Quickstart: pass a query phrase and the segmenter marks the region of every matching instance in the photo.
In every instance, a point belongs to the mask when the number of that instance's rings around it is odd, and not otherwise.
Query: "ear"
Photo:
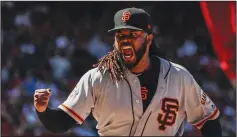
[[[149,46],[152,44],[153,36],[154,35],[150,34],[147,36],[147,41]]]

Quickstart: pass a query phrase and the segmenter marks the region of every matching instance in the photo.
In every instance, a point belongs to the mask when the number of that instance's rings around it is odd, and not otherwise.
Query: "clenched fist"
[[[36,91],[35,89],[34,100],[34,105],[37,110],[38,111],[40,112],[44,112],[46,109],[48,105],[49,99],[51,95],[51,89],[37,89]]]

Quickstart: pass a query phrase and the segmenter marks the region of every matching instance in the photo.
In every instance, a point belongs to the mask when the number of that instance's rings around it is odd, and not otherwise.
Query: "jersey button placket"
[[[133,79],[133,81],[137,88],[138,87],[139,87],[138,81],[135,79]],[[137,99],[135,100],[138,105],[140,102],[140,101],[141,100]],[[138,90],[140,93],[140,88]]]
[[[140,101],[138,100],[136,100],[137,105]]]
[[[134,75],[133,79],[132,77],[132,82],[134,90],[133,89],[134,95],[134,104],[136,105],[134,105],[136,112],[138,120],[139,119],[142,117],[143,113],[142,103],[140,89],[140,85],[139,81],[140,82],[138,78]]]

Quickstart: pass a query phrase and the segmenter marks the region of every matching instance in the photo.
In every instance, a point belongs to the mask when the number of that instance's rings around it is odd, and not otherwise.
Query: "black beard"
[[[123,58],[122,55],[121,51],[120,53],[119,51],[120,57],[122,60],[122,61],[127,69],[131,69],[138,65],[138,64],[141,60],[145,53],[147,48],[147,43],[148,43],[146,39],[145,41],[141,47],[142,48],[138,49],[138,51],[133,50],[135,51],[136,61],[136,62],[132,64],[130,63],[126,63]]]

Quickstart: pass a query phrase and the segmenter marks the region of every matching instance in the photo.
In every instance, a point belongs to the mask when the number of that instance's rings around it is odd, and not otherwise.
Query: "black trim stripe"
[[[133,99],[132,94],[132,90],[130,85],[127,79],[125,77],[125,80],[129,86],[131,95],[131,102],[132,110],[133,120],[131,128],[129,134],[130,137],[131,135],[132,129],[134,125],[135,119],[134,112]]]
[[[168,61],[170,65],[169,64],[169,68],[164,78],[165,80],[171,68],[171,63]]]
[[[64,104],[62,104],[60,105],[64,108],[71,114],[76,118],[77,118],[82,124],[84,120],[83,117],[82,117],[78,114],[76,113],[78,112],[76,112],[72,109]]]
[[[148,120],[152,112],[151,111],[146,121],[142,131],[141,136],[142,136],[146,126]]]
[[[179,128],[175,135],[176,136],[182,136],[181,133],[184,127],[184,123],[182,123]],[[183,134],[183,133],[182,132],[182,134]]]

